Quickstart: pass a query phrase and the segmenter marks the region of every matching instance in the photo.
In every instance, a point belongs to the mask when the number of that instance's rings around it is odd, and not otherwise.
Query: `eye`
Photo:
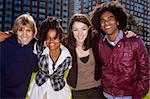
[[[73,32],[77,31],[77,29],[72,29]]]
[[[55,36],[54,39],[55,40],[59,38],[58,36]]]
[[[25,30],[29,32],[32,30],[30,29]]]
[[[109,21],[113,21],[114,19],[115,18],[111,17],[107,20]]]
[[[87,29],[89,28],[86,27],[82,28],[82,30],[89,30]]]
[[[18,31],[23,31],[23,29],[21,28],[19,28]]]
[[[105,22],[102,18],[100,21],[101,24]]]

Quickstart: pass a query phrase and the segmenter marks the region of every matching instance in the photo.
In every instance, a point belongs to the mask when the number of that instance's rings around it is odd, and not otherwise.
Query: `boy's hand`
[[[6,39],[12,35],[13,34],[6,33],[8,32],[0,32],[0,42],[4,41]]]

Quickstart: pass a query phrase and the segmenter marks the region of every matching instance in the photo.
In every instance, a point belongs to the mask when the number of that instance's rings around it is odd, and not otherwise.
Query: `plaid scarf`
[[[40,86],[45,83],[49,78],[52,86],[52,87],[55,91],[59,91],[60,90],[65,86],[64,75],[64,74],[68,67],[72,65],[72,60],[71,56],[66,57],[65,59],[57,68],[50,76],[49,71],[49,69],[48,71],[49,66],[48,62],[49,56],[48,54],[44,55],[42,55],[41,50],[40,52],[37,46],[37,55],[39,59],[38,65],[39,69],[39,70],[36,76],[35,80],[37,85]]]

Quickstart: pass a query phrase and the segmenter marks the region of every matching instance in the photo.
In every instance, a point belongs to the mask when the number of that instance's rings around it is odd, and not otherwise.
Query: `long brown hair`
[[[84,45],[84,50],[89,50],[87,49],[91,48],[92,43],[91,45],[92,41],[92,29],[91,24],[88,18],[86,18],[88,17],[82,14],[74,14],[70,20],[68,32],[68,39],[67,46],[70,48],[75,48],[76,46],[76,41],[73,34],[72,29],[72,25],[73,27],[74,22],[81,22],[87,25],[89,28],[87,37],[84,42],[83,47]]]

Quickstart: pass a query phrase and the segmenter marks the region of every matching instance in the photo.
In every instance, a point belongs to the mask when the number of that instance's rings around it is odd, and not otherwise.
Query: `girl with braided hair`
[[[71,67],[72,62],[72,58],[68,50],[62,43],[62,38],[63,30],[58,19],[55,17],[49,17],[43,21],[41,26],[38,32],[37,36],[38,40],[34,47],[34,53],[37,54],[39,60],[38,63],[39,70],[37,73],[35,78],[31,84],[31,87],[29,91],[29,98],[32,99],[70,99],[71,97],[71,92],[69,87],[64,78],[65,72],[67,69]]]

